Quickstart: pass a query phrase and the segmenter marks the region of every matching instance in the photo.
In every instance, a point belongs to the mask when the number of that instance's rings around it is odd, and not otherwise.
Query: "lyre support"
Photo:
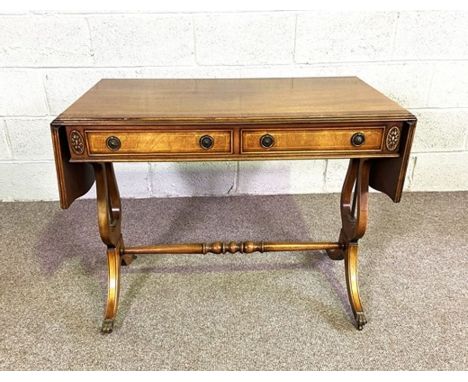
[[[364,235],[367,224],[368,187],[369,179],[369,161],[362,159],[351,159],[343,186],[340,203],[342,224],[338,242],[256,242],[252,241],[238,242],[231,241],[227,243],[219,241],[210,243],[164,244],[148,246],[125,247],[121,231],[121,201],[112,163],[98,163],[94,165],[96,181],[98,218],[99,230],[102,240],[107,246],[108,276],[108,292],[103,324],[101,330],[104,334],[112,332],[118,307],[120,280],[120,265],[129,265],[137,255],[150,254],[226,254],[264,252],[275,252],[310,251],[325,250],[332,259],[345,261],[346,282],[350,304],[355,318],[357,327],[360,331],[366,322],[359,293],[357,274],[358,252],[358,240]]]
[[[94,165],[96,184],[97,200],[98,222],[100,235],[102,240],[106,245],[115,247],[119,241],[121,236],[121,202],[118,188],[112,163],[99,163]]]
[[[327,250],[329,257],[335,260],[345,260],[345,266],[346,282],[349,300],[356,322],[356,327],[361,330],[367,321],[364,314],[358,288],[358,240],[363,237],[367,227],[368,215],[368,196],[370,161],[363,159],[351,159],[349,165],[342,189],[340,205],[342,225],[338,242],[342,244],[342,248],[338,249]]]
[[[107,245],[108,279],[108,291],[103,324],[101,330],[104,334],[112,332],[115,318],[117,313],[120,284],[120,264],[129,265],[136,256],[124,254],[124,247],[121,229],[121,201],[117,183],[112,163],[99,163],[94,165],[96,181],[98,222],[99,230],[102,241]]]

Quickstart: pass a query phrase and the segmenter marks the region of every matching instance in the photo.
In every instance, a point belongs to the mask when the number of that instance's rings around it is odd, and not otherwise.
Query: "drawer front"
[[[313,152],[322,153],[338,153],[371,152],[380,153],[383,149],[383,141],[385,126],[374,127],[358,128],[354,127],[350,128],[322,129],[293,129],[281,130],[271,129],[267,130],[247,129],[242,130],[241,137],[241,149],[243,153],[259,153],[264,154],[269,152],[278,153],[309,153]]]
[[[111,130],[107,131],[99,130],[86,130],[85,135],[88,151],[90,156],[103,155],[114,155],[118,156],[123,155],[154,155],[158,156],[173,155],[188,155],[195,154],[199,155],[222,154],[227,154],[232,153],[232,134],[231,130],[226,130],[200,131],[196,130],[164,131],[159,130],[151,131],[145,130],[139,131],[119,130]]]

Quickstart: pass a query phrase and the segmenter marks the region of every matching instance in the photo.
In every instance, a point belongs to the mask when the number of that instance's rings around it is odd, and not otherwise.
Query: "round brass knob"
[[[365,136],[363,133],[359,132],[354,134],[353,135],[351,138],[351,142],[353,146],[361,146],[365,141]]]
[[[111,150],[115,151],[119,150],[121,146],[121,142],[119,138],[114,136],[111,136],[107,138],[106,143],[107,147]]]
[[[264,148],[269,148],[273,146],[275,142],[274,139],[274,137],[269,134],[264,134],[260,139],[260,145]]]
[[[201,137],[199,141],[200,146],[204,149],[207,150],[213,147],[214,143],[214,138],[208,135],[205,135]]]

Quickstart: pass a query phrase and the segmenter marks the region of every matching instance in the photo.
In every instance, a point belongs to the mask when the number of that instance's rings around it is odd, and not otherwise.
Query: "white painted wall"
[[[0,200],[54,200],[58,197],[49,128],[50,121],[100,78],[132,77],[141,78],[268,77],[357,75],[415,113],[419,119],[406,187],[410,191],[468,190],[468,12],[443,11],[403,12],[287,12],[195,14],[104,14],[57,13],[0,15]],[[189,164],[147,163],[116,165],[123,195],[130,197],[243,194],[305,193],[339,191],[346,166],[343,161],[305,161],[193,163]]]

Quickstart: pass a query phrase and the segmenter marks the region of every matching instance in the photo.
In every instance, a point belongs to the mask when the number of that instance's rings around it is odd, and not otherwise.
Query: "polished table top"
[[[140,123],[171,122],[197,122],[216,123],[242,120],[247,121],[309,121],[400,120],[414,118],[409,112],[387,97],[356,77],[321,77],[317,78],[215,79],[106,79],[100,81],[67,109],[56,119],[55,124],[78,124],[92,121],[101,123],[121,121],[136,121]]]

